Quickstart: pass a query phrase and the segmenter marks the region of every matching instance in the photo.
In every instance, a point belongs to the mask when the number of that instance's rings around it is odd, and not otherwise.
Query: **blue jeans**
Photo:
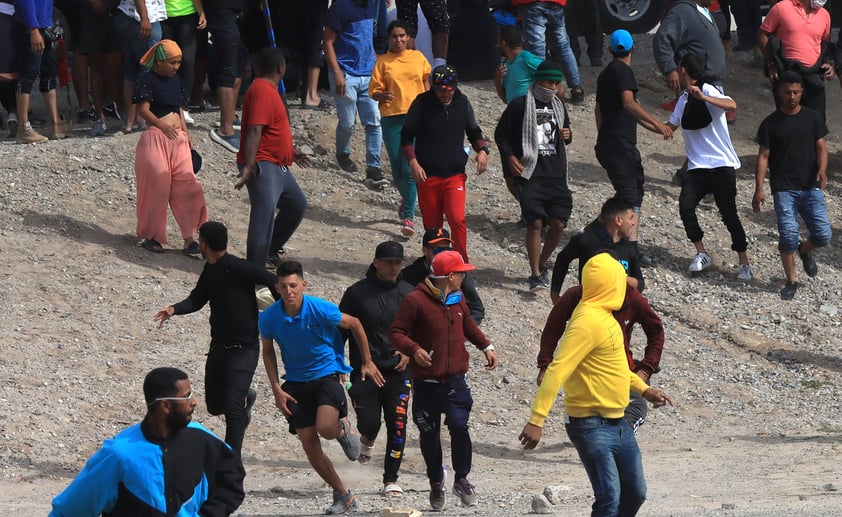
[[[633,432],[624,418],[614,419],[606,419],[599,417],[576,418],[570,417],[570,422],[565,426],[569,438],[576,448],[586,470],[594,491],[595,501],[592,506],[592,517],[634,516],[645,501],[646,488],[640,451]]]
[[[445,383],[413,381],[412,412],[413,420],[420,432],[420,448],[425,462],[428,479],[432,482],[441,482],[442,472],[441,417],[445,415],[445,424],[450,432],[451,442],[451,458],[456,479],[465,478],[470,473],[472,461],[472,444],[469,433],[468,422],[473,401],[465,376],[465,374],[451,376]]]
[[[124,82],[135,83],[138,77],[149,70],[140,63],[140,59],[151,47],[162,39],[162,28],[160,22],[151,23],[151,34],[148,40],[144,41],[139,40],[140,28],[140,22],[120,11],[112,16],[113,21],[122,38],[122,44],[124,60],[123,75]]]
[[[417,188],[413,177],[400,145],[401,134],[405,115],[394,115],[381,118],[383,140],[391,165],[393,181],[401,196],[402,201],[399,218],[413,220],[417,202]]]
[[[808,190],[793,190],[774,192],[773,196],[779,233],[779,251],[783,253],[793,253],[798,249],[799,235],[799,225],[797,217],[800,213],[810,233],[809,240],[817,247],[824,247],[830,242],[832,231],[828,216],[823,192],[818,187]]]
[[[577,88],[581,86],[581,81],[575,56],[572,50],[564,21],[564,8],[557,4],[546,2],[535,2],[530,4],[519,7],[519,15],[522,20],[524,49],[528,50],[542,58],[546,58],[546,43],[549,42],[551,52],[555,60],[561,64],[569,88]]]
[[[355,128],[355,124],[358,111],[360,122],[365,127],[366,157],[366,167],[381,168],[381,162],[380,154],[382,141],[382,136],[378,103],[368,96],[370,76],[356,76],[345,74],[346,87],[344,96],[340,97],[336,95],[334,74],[330,72],[329,77],[330,86],[335,98],[338,120],[336,132],[336,153],[350,155],[350,141]]]

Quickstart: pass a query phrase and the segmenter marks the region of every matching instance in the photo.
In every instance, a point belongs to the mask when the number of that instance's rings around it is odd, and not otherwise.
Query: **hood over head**
[[[610,311],[619,310],[622,306],[627,286],[626,273],[619,261],[607,252],[602,252],[589,259],[583,269],[581,282],[583,291],[582,302],[592,307],[598,307]]]

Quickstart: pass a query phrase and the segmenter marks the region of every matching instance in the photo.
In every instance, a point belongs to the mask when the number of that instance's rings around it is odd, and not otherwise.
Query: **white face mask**
[[[824,6],[827,0],[811,0],[811,9],[816,10]]]

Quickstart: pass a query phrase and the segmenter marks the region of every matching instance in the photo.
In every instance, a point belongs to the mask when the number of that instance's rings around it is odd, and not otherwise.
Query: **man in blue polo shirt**
[[[339,329],[349,330],[358,345],[362,361],[361,380],[365,381],[369,375],[380,388],[384,383],[384,378],[372,361],[366,334],[358,319],[343,313],[331,302],[303,294],[306,287],[301,263],[287,260],[278,266],[276,290],[282,298],[260,314],[258,325],[261,337],[264,363],[277,406],[288,420],[291,432],[299,437],[309,462],[326,483],[333,487],[333,505],[326,510],[328,514],[344,513],[356,507],[357,503],[353,494],[341,480],[328,456],[323,452],[319,437],[338,440],[349,460],[356,461],[360,452],[359,436],[351,433],[351,426],[347,418],[347,403],[343,385],[345,377],[353,369],[345,362],[344,345]],[[285,381],[281,386],[273,340],[278,344],[285,371],[283,377]]]

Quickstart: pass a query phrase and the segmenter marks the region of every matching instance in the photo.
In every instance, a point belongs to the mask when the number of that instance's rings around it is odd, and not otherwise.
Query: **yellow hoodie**
[[[621,418],[628,403],[630,389],[642,394],[649,387],[629,367],[624,348],[623,336],[619,325],[611,313],[621,308],[624,299],[626,286],[626,274],[621,264],[606,252],[592,257],[585,265],[582,274],[583,295],[567,326],[556,353],[544,376],[533,404],[529,422],[541,428],[563,384],[566,395],[564,401],[566,414],[573,417],[600,416],[604,418]]]

